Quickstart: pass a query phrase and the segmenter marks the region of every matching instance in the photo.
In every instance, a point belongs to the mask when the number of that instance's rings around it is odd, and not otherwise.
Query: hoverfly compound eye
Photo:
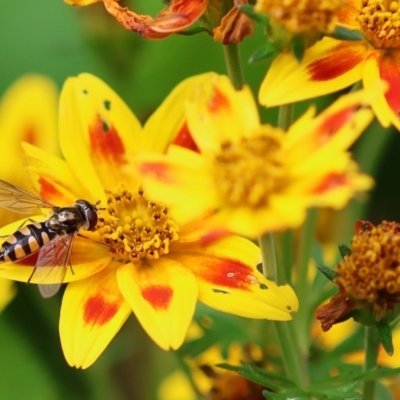
[[[77,202],[76,200],[76,205],[80,208],[83,213],[85,218],[86,226],[85,228],[90,231],[93,231],[97,225],[98,219],[97,209],[95,205],[92,204],[85,200],[78,200]]]

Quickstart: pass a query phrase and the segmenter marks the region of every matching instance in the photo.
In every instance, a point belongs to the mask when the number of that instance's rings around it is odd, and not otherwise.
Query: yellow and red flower
[[[369,88],[375,85],[376,81],[383,80],[389,82],[389,89],[386,93],[382,92],[374,100],[371,105],[381,124],[386,127],[392,124],[400,130],[400,103],[398,94],[400,85],[400,28],[398,22],[400,18],[400,8],[397,1],[369,0],[350,0],[339,14],[338,23],[348,29],[357,31],[363,34],[365,39],[357,41],[347,41],[326,37],[307,50],[300,64],[291,53],[282,53],[274,60],[260,88],[259,95],[259,100],[261,104],[269,107],[299,101],[334,92],[347,87],[361,80],[365,88]]]
[[[217,309],[246,317],[279,320],[289,320],[298,307],[296,295],[289,286],[279,286],[263,277],[256,267],[260,257],[259,248],[245,239],[235,236],[226,236],[222,240],[206,243],[201,240],[203,231],[197,223],[183,225],[176,222],[173,211],[149,198],[141,187],[140,178],[132,161],[143,151],[162,153],[173,139],[178,143],[187,142],[184,115],[184,99],[193,97],[194,87],[202,85],[209,78],[209,74],[200,75],[189,79],[178,85],[143,127],[122,100],[104,83],[92,75],[84,74],[67,80],[61,94],[59,116],[60,144],[65,160],[50,155],[31,145],[24,144],[30,174],[40,195],[57,205],[73,204],[79,197],[95,203],[98,199],[105,208],[99,210],[99,222],[95,232],[84,232],[84,237],[76,237],[71,257],[72,269],[67,270],[65,282],[70,282],[63,296],[60,319],[60,333],[63,350],[69,365],[86,369],[97,359],[133,311],[147,333],[163,349],[176,349],[182,344],[193,314],[197,299]],[[28,258],[17,264],[3,264],[0,276],[25,282],[32,273],[34,260]],[[11,232],[17,228],[18,223],[3,228],[0,233]],[[172,192],[165,192],[166,197],[174,196]],[[38,282],[34,273],[31,282]]]
[[[155,154],[142,156],[140,166],[146,190],[160,200],[168,190],[174,193],[166,202],[177,209],[177,217],[183,221],[201,217],[209,211],[214,211],[204,222],[211,229],[217,231],[228,231],[250,237],[254,237],[266,232],[279,231],[298,226],[304,221],[307,207],[325,207],[342,208],[357,191],[369,189],[372,184],[372,179],[359,173],[357,167],[346,150],[360,134],[372,118],[372,112],[360,106],[369,96],[362,92],[343,97],[318,116],[314,117],[315,110],[311,109],[289,128],[287,133],[280,129],[260,123],[256,104],[248,87],[236,92],[227,78],[213,76],[202,88],[197,99],[187,106],[188,127],[201,154],[176,146],[171,146],[168,155]]]

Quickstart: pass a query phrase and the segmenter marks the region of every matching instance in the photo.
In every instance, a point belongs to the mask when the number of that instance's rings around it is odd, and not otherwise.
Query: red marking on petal
[[[146,288],[142,290],[142,295],[145,300],[156,310],[165,310],[168,308],[173,296],[173,291],[171,287],[158,285],[156,286],[151,286]]]
[[[49,200],[53,198],[61,195],[57,188],[51,183],[41,176],[39,179],[40,188],[39,192],[41,197],[47,200]]]
[[[249,286],[254,282],[253,270],[249,266],[244,264],[239,261],[230,259],[222,259],[214,258],[206,262],[202,262],[202,268],[196,271],[205,280],[212,284],[228,288],[232,288],[245,290],[249,290]]]
[[[35,129],[31,124],[24,129],[24,132],[22,136],[22,141],[25,142],[32,144],[35,144],[37,141],[37,133]]]
[[[37,261],[39,253],[39,251],[36,251],[36,252],[26,257],[21,260],[15,262],[12,264],[16,264],[18,265],[32,267],[36,266]]]
[[[197,146],[193,139],[189,130],[186,121],[173,142],[173,144],[174,144],[199,153],[200,151]]]
[[[327,116],[322,122],[318,130],[318,139],[319,145],[322,145],[328,141],[345,123],[352,119],[357,109],[358,108],[353,105],[346,108],[339,110],[336,112]]]
[[[318,184],[318,186],[312,191],[316,194],[322,194],[326,192],[327,191],[332,190],[338,187],[344,186],[349,183],[348,182],[347,176],[343,173],[339,173],[333,172],[329,174]]]
[[[148,175],[153,176],[159,180],[160,181],[166,183],[171,183],[173,182],[169,169],[165,163],[159,162],[143,162],[139,164],[139,172],[144,175]]]
[[[211,113],[217,113],[224,109],[229,109],[230,105],[228,98],[219,90],[215,87],[214,86],[214,91],[212,97],[208,103],[208,108]]]
[[[315,61],[309,65],[307,68],[310,75],[310,80],[315,81],[327,81],[338,77],[349,71],[363,61],[365,54],[360,54],[360,52],[356,52],[351,46],[346,43],[341,43],[333,48],[328,56]]]
[[[104,297],[100,294],[89,298],[86,302],[83,307],[83,319],[86,324],[97,325],[101,326],[104,325],[112,319],[118,311],[120,305],[113,302],[107,302]]]
[[[104,122],[98,114],[93,124],[89,128],[89,133],[90,143],[94,158],[103,158],[107,160],[107,162],[111,162],[115,164],[122,165],[126,163],[125,156],[125,147],[118,133],[113,126],[108,125],[105,121]]]
[[[390,107],[393,111],[399,118],[400,114],[400,95],[399,97],[400,89],[400,56],[395,57],[393,54],[387,53],[383,57],[379,67],[380,69],[380,74],[381,78],[389,83],[389,87],[387,93],[386,91],[385,96]]]
[[[200,245],[204,247],[207,247],[221,239],[229,235],[229,231],[222,229],[218,229],[220,230],[215,230],[208,232],[202,236],[201,235],[200,241]]]

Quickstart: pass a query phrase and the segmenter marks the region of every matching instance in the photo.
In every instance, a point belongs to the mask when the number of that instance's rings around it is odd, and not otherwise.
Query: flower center
[[[362,0],[362,7],[357,20],[364,35],[376,48],[398,48],[400,45],[400,11],[398,1],[378,0]]]
[[[215,157],[214,164],[214,179],[217,187],[226,204],[234,207],[239,206],[248,206],[252,208],[258,208],[266,206],[270,195],[279,191],[285,186],[284,171],[282,160],[282,154],[281,145],[283,137],[282,131],[278,129],[270,127],[266,127],[266,131],[257,136],[249,138],[242,138],[237,142],[226,141],[221,146],[220,153]]]
[[[115,258],[126,260],[134,262],[145,258],[150,259],[154,259],[169,253],[169,249],[170,243],[178,239],[178,227],[168,214],[168,209],[163,205],[148,201],[144,196],[141,189],[136,193],[132,193],[124,189],[121,184],[114,192],[106,191],[108,198],[107,207],[105,212],[101,212],[97,229],[101,237],[101,241],[107,244]]]
[[[340,0],[257,0],[256,7],[257,11],[266,13],[273,19],[285,27],[286,30],[296,34],[311,31],[324,31],[322,32],[333,31],[339,9],[348,2]]]
[[[335,281],[351,299],[362,300],[373,304],[374,309],[378,317],[383,315],[386,311],[392,308],[393,304],[400,301],[400,224],[393,222],[383,221],[379,226],[375,226],[368,222],[364,223],[358,234],[353,238],[351,249],[353,253],[337,266],[338,276]]]

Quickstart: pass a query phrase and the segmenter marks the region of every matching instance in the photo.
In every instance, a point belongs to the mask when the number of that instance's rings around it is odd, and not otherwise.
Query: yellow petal
[[[164,153],[167,147],[174,139],[183,126],[186,119],[185,110],[185,105],[187,101],[193,101],[196,93],[202,86],[217,76],[215,73],[205,73],[188,78],[184,80],[176,86],[157,109],[150,117],[144,126],[144,130],[138,142],[138,148],[142,150],[160,153]]]
[[[118,288],[115,277],[116,269],[112,266],[87,279],[69,284],[64,294],[61,309],[59,328],[62,348],[66,359],[69,365],[78,368],[86,369],[96,361],[117,333],[131,313],[131,309],[122,296]]]
[[[122,173],[124,166],[128,163],[125,155],[133,151],[142,131],[140,123],[119,96],[101,80],[90,74],[82,74],[77,77],[68,79],[65,83],[60,97],[60,142],[63,153],[78,180],[89,189],[93,197],[106,201],[103,188],[114,188],[116,182],[126,180]]]
[[[129,263],[120,267],[117,274],[118,284],[123,296],[130,305],[143,328],[157,345],[166,350],[179,348],[183,342],[193,316],[197,299],[197,285],[196,280],[192,273],[175,261],[163,257],[158,259],[135,266]]]
[[[37,193],[43,198],[59,206],[66,206],[74,204],[77,199],[84,199],[95,203],[99,198],[91,198],[91,194],[77,180],[70,167],[65,160],[49,154],[38,148],[27,143],[23,143],[22,146],[25,154],[24,158],[28,166],[28,172]]]
[[[214,209],[218,203],[217,196],[213,182],[208,171],[206,160],[199,154],[178,146],[171,146],[169,150],[168,157],[156,154],[145,153],[138,156],[138,167],[146,194],[154,200],[167,203],[175,220],[180,223],[184,223],[202,216],[211,209]],[[167,192],[172,192],[174,196],[164,197]]]
[[[291,53],[281,53],[273,62],[260,88],[259,99],[260,104],[269,107],[296,102],[334,92],[349,86],[360,80],[362,64],[369,51],[368,43],[362,41],[358,42],[345,42],[326,37],[307,50],[300,64]]]
[[[187,106],[187,114],[189,130],[192,133],[196,143],[203,153],[216,151],[219,147],[221,142],[227,140],[234,141],[239,138],[250,135],[260,126],[258,111],[253,96],[249,87],[245,86],[242,90],[236,91],[226,76],[220,76],[212,78],[201,89],[197,98]]]
[[[266,279],[256,268],[256,264],[260,262],[260,252],[258,247],[248,240],[235,236],[228,236],[207,247],[192,245],[184,245],[172,252],[170,257],[189,268],[197,278],[199,286],[199,300],[212,307],[221,311],[235,314],[244,317],[277,320],[292,320],[291,314],[298,310],[298,299],[290,286],[277,286],[275,282]]]

